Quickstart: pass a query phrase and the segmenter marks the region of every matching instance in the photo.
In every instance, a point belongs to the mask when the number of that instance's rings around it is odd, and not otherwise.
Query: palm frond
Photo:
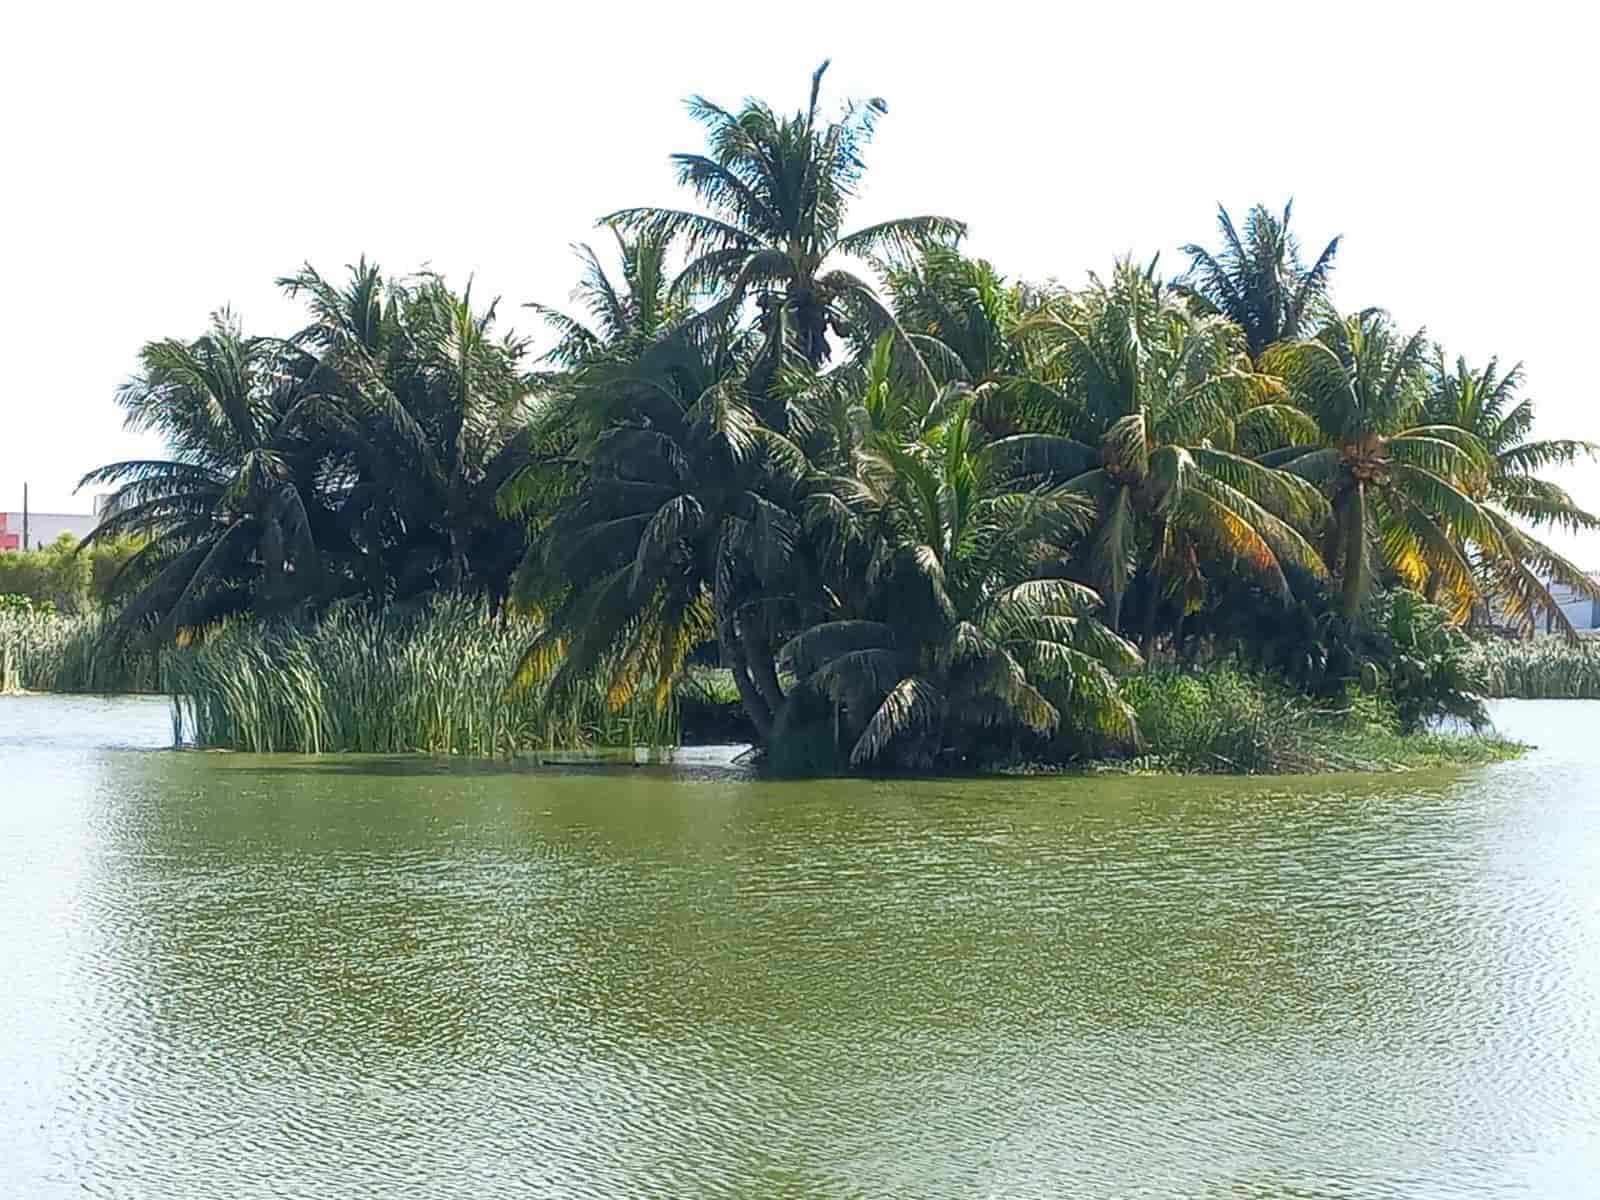
[[[964,222],[945,217],[928,215],[890,220],[866,227],[840,237],[833,246],[837,251],[850,256],[863,258],[882,253],[905,255],[913,254],[931,244],[950,243],[965,237],[968,228]]]
[[[859,766],[874,762],[897,741],[914,736],[934,735],[942,724],[946,707],[944,696],[927,680],[914,676],[908,676],[897,683],[882,700],[851,751],[851,765]]]

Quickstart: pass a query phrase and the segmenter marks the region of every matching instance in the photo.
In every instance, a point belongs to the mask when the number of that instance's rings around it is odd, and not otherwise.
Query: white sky
[[[1127,250],[1179,269],[1183,242],[1214,244],[1214,206],[1295,200],[1295,226],[1308,253],[1344,233],[1335,293],[1345,308],[1382,303],[1407,327],[1425,323],[1452,353],[1525,361],[1544,436],[1600,436],[1587,301],[1600,264],[1595,245],[1597,80],[1592,51],[1600,20],[1589,5],[1487,4],[984,5],[942,12],[934,5],[550,5],[276,3],[147,3],[124,5],[25,4],[8,10],[0,43],[0,257],[7,274],[0,313],[9,362],[0,412],[0,509],[16,509],[26,477],[36,510],[88,511],[72,488],[87,468],[160,448],[123,432],[112,395],[146,339],[199,334],[211,309],[230,302],[256,332],[290,332],[299,316],[272,284],[307,259],[331,274],[364,252],[399,274],[426,263],[514,307],[529,299],[563,303],[577,275],[568,243],[596,237],[593,219],[623,205],[679,202],[666,155],[703,144],[680,101],[694,91],[733,105],[752,92],[787,110],[801,104],[810,70],[831,55],[828,97],[882,95],[888,102],[853,223],[934,211],[970,222],[969,248],[1010,274],[1075,282]],[[1600,466],[1562,479],[1592,508],[1600,508]],[[1586,565],[1600,567],[1600,541],[1556,540]]]

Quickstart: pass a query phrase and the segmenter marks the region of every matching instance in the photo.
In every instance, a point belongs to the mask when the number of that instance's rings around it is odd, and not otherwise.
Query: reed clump
[[[152,692],[158,690],[159,672],[155,654],[131,648],[112,649],[103,638],[107,618],[98,612],[62,613],[46,609],[17,606],[0,608],[0,692]]]
[[[1488,695],[1497,698],[1543,699],[1600,699],[1600,642],[1588,640],[1575,644],[1557,637],[1542,637],[1519,641],[1486,641],[1475,644],[1472,653],[1475,669],[1479,672]]]
[[[644,695],[620,711],[612,711],[599,688],[581,689],[558,704],[548,704],[536,690],[508,690],[507,684],[535,629],[529,621],[510,615],[490,615],[480,603],[442,599],[418,610],[337,608],[309,626],[240,620],[196,644],[165,655],[162,684],[173,697],[179,740],[201,746],[264,752],[420,753],[490,757],[559,749],[672,746],[679,740],[675,708],[656,713]]]

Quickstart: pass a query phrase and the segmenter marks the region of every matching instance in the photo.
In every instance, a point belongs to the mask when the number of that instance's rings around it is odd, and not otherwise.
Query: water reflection
[[[1583,737],[1553,737],[1581,705],[1508,716],[1537,723],[1550,744],[1531,760],[1463,775],[1240,781],[1145,779],[784,783],[739,780],[712,770],[586,772],[26,748],[20,798],[0,824],[0,936],[25,983],[0,1001],[0,1132],[0,1193],[171,1196],[821,1195],[1344,1196],[1529,1194],[1587,1196],[1600,1169],[1596,858],[1600,844],[1600,788]]]

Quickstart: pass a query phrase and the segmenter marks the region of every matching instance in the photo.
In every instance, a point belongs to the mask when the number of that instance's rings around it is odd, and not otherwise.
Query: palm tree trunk
[[[1149,663],[1155,646],[1156,636],[1156,623],[1159,598],[1152,581],[1143,616],[1140,643],[1141,656]]]
[[[1359,613],[1367,589],[1365,483],[1357,478],[1353,484],[1344,502],[1344,511],[1339,517],[1343,542],[1341,549],[1342,583],[1342,614],[1346,620],[1353,620]]]
[[[1148,664],[1154,647],[1160,595],[1155,560],[1152,561],[1146,573],[1147,595],[1143,613],[1141,637],[1141,653]],[[1166,521],[1158,519],[1155,524],[1154,543],[1158,556],[1165,547]]]
[[[752,680],[765,701],[771,713],[775,715],[783,708],[786,698],[776,671],[770,632],[758,605],[752,605],[737,622],[745,657]]]
[[[447,524],[450,585],[451,592],[460,593],[463,589],[467,574],[466,549],[466,534],[457,521],[451,518]]]
[[[794,341],[813,369],[820,369],[830,358],[831,352],[827,342],[827,308],[817,297],[815,280],[805,279],[792,282],[786,292],[786,307],[792,315]]]
[[[1114,632],[1121,632],[1121,617],[1124,594],[1121,585],[1113,584],[1107,591],[1105,599],[1107,618],[1107,626]]]
[[[448,484],[446,500],[446,521],[451,591],[457,593],[462,591],[467,572],[466,549],[468,498],[464,475],[461,432],[458,428],[454,439],[457,446],[454,465]],[[466,398],[464,394],[461,399],[465,413]]]
[[[287,607],[290,590],[286,567],[287,561],[287,547],[281,522],[271,516],[264,519],[262,532],[257,549],[263,563],[262,606],[266,611],[277,612]]]
[[[769,741],[773,723],[773,712],[752,680],[744,657],[744,653],[731,614],[724,613],[718,615],[717,626],[719,646],[723,663],[731,672],[744,709],[756,731],[758,743],[764,745]]]

